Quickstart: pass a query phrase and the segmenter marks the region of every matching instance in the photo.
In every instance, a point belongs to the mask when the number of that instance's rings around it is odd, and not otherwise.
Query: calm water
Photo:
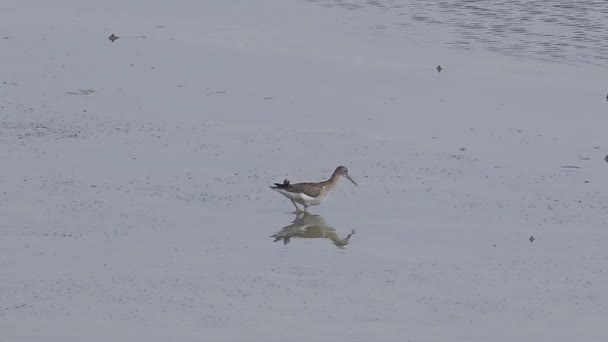
[[[439,32],[442,36],[437,42],[461,48],[472,49],[483,49],[511,55],[537,58],[554,62],[591,64],[603,66],[608,66],[608,1],[524,0],[487,0],[483,1],[467,0],[434,1],[418,0],[306,0],[330,8],[342,8],[352,11],[365,11],[380,15],[378,24],[370,28],[381,34],[420,36],[436,36]]]

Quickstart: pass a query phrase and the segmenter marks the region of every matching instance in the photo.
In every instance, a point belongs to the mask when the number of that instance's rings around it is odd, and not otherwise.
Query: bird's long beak
[[[346,178],[351,181],[354,185],[358,187],[358,185],[349,175],[345,175]]]

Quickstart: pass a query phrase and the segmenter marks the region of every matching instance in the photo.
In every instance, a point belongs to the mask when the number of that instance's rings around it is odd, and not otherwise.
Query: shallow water
[[[503,1],[496,0],[484,1],[459,0],[453,1],[396,0],[380,1],[354,0],[306,0],[330,8],[341,8],[352,11],[367,12],[371,17],[375,17],[376,24],[366,28],[377,35],[388,35],[396,38],[413,37],[427,42],[438,43],[465,49],[484,49],[508,55],[529,57],[552,62],[593,64],[608,66],[608,3],[604,1],[566,1],[562,0],[536,1],[515,0]],[[351,20],[350,25],[358,25],[356,20]]]
[[[23,8],[0,21],[12,38],[2,41],[12,62],[3,65],[7,81],[1,85],[0,128],[0,275],[0,341],[106,341],[110,339],[201,341],[331,341],[460,340],[489,341],[542,340],[605,340],[607,236],[608,184],[604,79],[577,67],[489,58],[490,69],[478,68],[478,54],[464,54],[472,60],[437,74],[435,61],[411,62],[409,52],[419,50],[426,58],[428,45],[409,42],[402,46],[374,39],[373,16],[361,21],[358,30],[348,26],[351,11],[331,10],[300,1],[273,0],[273,12],[248,0],[236,3],[191,1],[187,7],[130,0],[124,17],[115,17],[113,8],[86,8],[74,11]],[[325,180],[338,164],[346,165],[359,188],[342,179],[328,201],[304,214],[294,215],[292,203],[268,187],[287,178],[294,182]],[[124,37],[112,43],[91,28],[108,27],[108,17]],[[450,60],[455,49],[441,49],[438,55]],[[44,64],[36,62],[49,51],[57,53]],[[387,2],[367,2],[362,5],[375,10]],[[376,55],[352,53],[367,50],[374,43]],[[53,30],[32,30],[31,21]],[[23,20],[38,12],[39,20]],[[227,27],[227,18],[240,20]]]

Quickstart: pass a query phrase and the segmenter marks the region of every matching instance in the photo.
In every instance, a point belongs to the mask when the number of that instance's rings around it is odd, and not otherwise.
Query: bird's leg
[[[299,208],[294,200],[295,199],[290,199],[294,206],[295,206],[296,210],[296,212],[299,212],[300,210],[300,208]]]
[[[304,212],[307,212],[308,205],[304,204]]]

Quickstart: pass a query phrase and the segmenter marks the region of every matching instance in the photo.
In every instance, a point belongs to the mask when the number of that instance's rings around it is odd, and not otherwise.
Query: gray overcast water
[[[440,43],[467,49],[483,49],[515,56],[530,57],[547,61],[579,64],[608,65],[608,1],[581,1],[547,0],[540,1],[512,0],[503,1],[495,0],[478,1],[468,0],[438,1],[418,0],[306,0],[330,8],[342,8],[354,11],[372,11],[380,15],[380,22],[374,27],[380,34],[402,28],[402,34],[415,36],[429,30],[436,30],[442,33],[444,37],[451,37]]]

